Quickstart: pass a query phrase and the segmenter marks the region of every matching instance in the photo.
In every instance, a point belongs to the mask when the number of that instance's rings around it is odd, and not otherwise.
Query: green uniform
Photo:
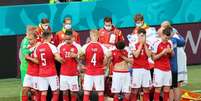
[[[22,41],[20,47],[20,51],[19,55],[21,63],[20,66],[20,70],[21,74],[20,72],[21,76],[22,84],[23,84],[25,74],[26,74],[28,66],[28,63],[26,59],[25,60],[25,56],[31,53],[31,50],[30,52],[28,48],[29,42],[29,40],[26,36]]]

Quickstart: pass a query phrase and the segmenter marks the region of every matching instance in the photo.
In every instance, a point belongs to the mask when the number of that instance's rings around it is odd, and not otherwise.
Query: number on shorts
[[[96,63],[96,53],[94,53],[91,60],[91,64],[92,62],[95,67]]]
[[[42,66],[46,66],[47,65],[46,60],[44,57],[45,53],[41,53]]]

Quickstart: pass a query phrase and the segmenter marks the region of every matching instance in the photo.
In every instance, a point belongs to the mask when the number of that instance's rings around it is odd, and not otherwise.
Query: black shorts
[[[178,73],[176,72],[171,72],[172,74],[172,84],[171,88],[174,89],[172,88],[177,88],[178,86]]]

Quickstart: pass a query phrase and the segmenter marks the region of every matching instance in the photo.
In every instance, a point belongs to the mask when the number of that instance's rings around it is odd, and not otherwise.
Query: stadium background
[[[196,67],[201,68],[201,66],[196,64],[201,64],[201,14],[201,9],[200,11],[201,4],[201,0],[136,0],[98,0],[95,2],[76,2],[56,4],[47,4],[48,0],[32,0],[26,1],[20,0],[16,0],[16,2],[6,1],[1,0],[0,3],[0,53],[0,68],[1,66],[0,74],[0,78],[16,78],[19,74],[19,63],[18,52],[20,43],[25,34],[26,25],[35,25],[37,26],[41,18],[46,17],[50,19],[50,24],[54,32],[61,30],[62,25],[62,21],[64,17],[68,16],[72,17],[73,21],[73,28],[79,32],[81,37],[81,43],[84,43],[88,34],[88,29],[96,29],[102,27],[103,23],[103,18],[106,16],[111,16],[113,19],[115,25],[122,30],[125,38],[127,34],[131,33],[134,26],[133,20],[133,16],[137,13],[142,13],[145,18],[145,22],[154,27],[158,28],[161,22],[165,20],[169,20],[178,31],[185,37],[186,43],[185,50],[187,54],[188,61],[188,65],[198,65]],[[193,69],[193,66],[189,67]]]

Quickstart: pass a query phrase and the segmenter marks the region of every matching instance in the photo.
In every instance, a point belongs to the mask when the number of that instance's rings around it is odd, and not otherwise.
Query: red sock
[[[104,95],[99,95],[98,97],[98,101],[104,101]]]
[[[22,96],[22,101],[28,101],[28,96]]]
[[[46,101],[46,95],[41,95],[41,101]]]
[[[154,95],[154,101],[159,101],[160,93],[159,92],[155,92]]]
[[[113,101],[119,101],[118,95],[114,95],[114,97]]]
[[[67,95],[63,95],[63,101],[69,101],[69,96]]]
[[[131,101],[137,101],[137,94],[131,94],[131,99],[130,97]]]
[[[89,101],[89,95],[84,95],[83,101]]]
[[[144,93],[143,96],[143,101],[149,101],[150,100],[149,95],[149,93]]]
[[[34,101],[40,101],[40,92],[38,91],[37,90],[34,94]]]
[[[75,95],[71,95],[71,101],[77,101],[77,96]]]
[[[128,100],[125,96],[123,100],[124,101],[129,101],[129,98]]]
[[[59,94],[55,93],[53,93],[52,101],[58,101],[59,99]]]
[[[163,101],[169,101],[169,92],[163,92]]]

